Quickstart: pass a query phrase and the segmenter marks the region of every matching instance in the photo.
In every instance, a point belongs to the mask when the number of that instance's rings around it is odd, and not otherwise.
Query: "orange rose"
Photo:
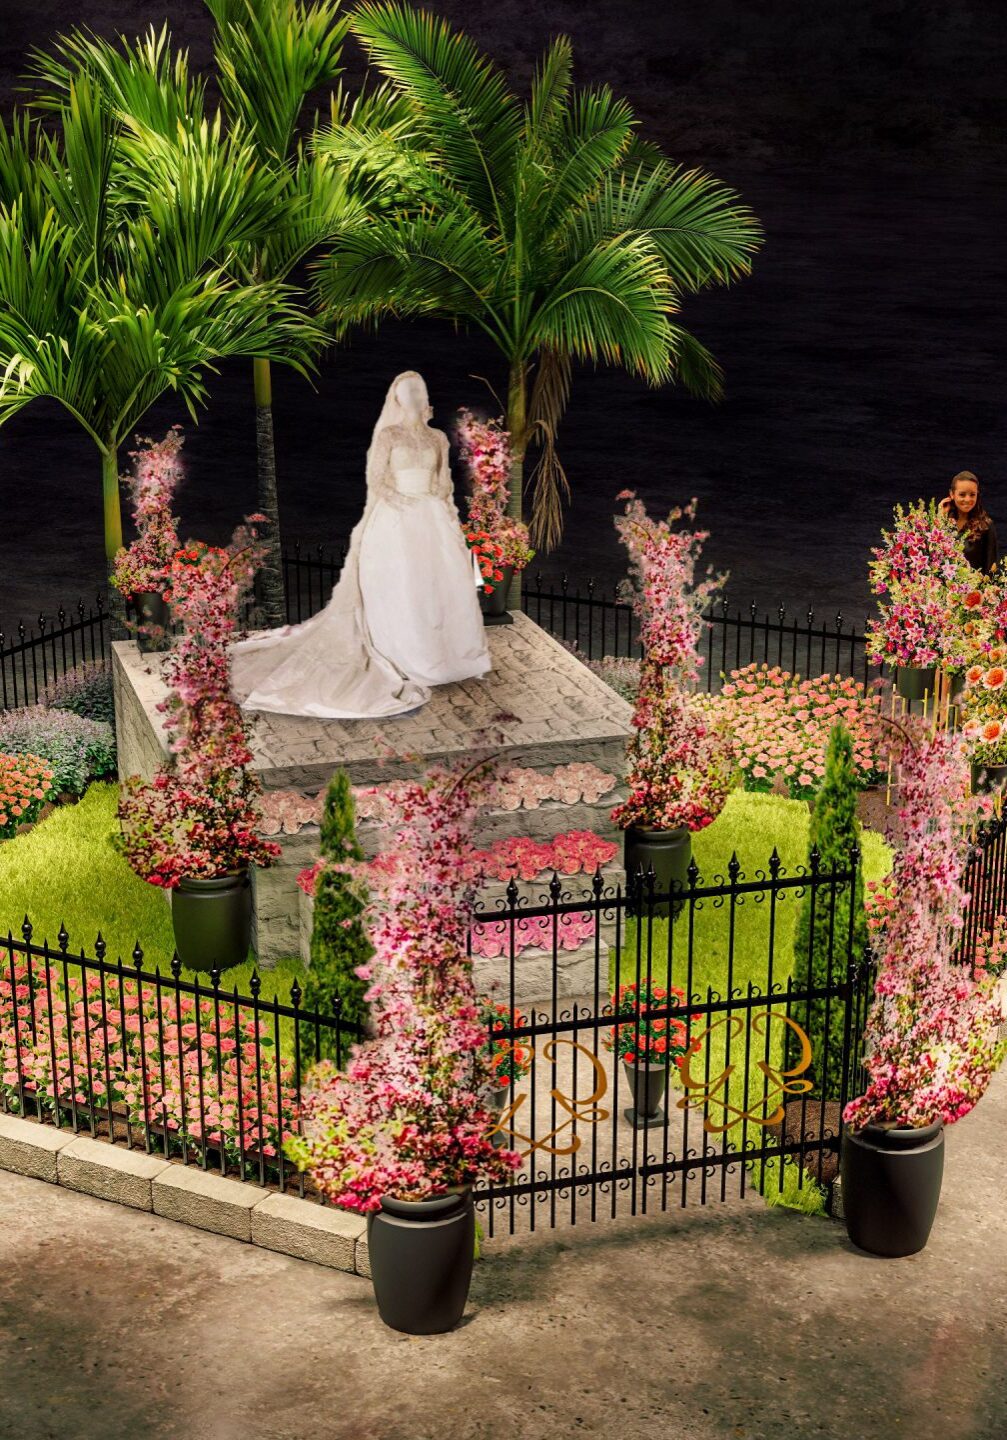
[[[1007,680],[1007,673],[1002,666],[997,665],[987,671],[983,678],[983,684],[986,689],[991,690],[998,690],[1002,688]]]
[[[968,609],[974,609],[979,607],[982,602],[982,597],[980,591],[971,591],[965,598],[965,607]]]
[[[992,743],[1000,739],[1002,732],[1002,724],[998,721],[994,720],[988,722],[983,726],[982,735],[984,741]]]
[[[981,666],[975,664],[967,671],[966,678],[969,684],[973,684],[977,683],[982,679],[984,672]]]

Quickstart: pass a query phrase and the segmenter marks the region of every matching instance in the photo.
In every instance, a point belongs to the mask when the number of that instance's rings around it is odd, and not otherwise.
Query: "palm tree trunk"
[[[110,575],[115,557],[123,542],[119,484],[117,441],[115,437],[110,437],[101,451],[102,489],[104,536],[107,575]],[[124,597],[110,583],[107,588],[112,640],[127,638]]]
[[[527,445],[527,367],[523,362],[514,360],[511,364],[509,375],[506,426],[510,439],[511,461],[509,477],[509,496],[507,514],[518,520],[523,519],[523,495],[524,461]],[[522,610],[521,587],[521,574],[517,571],[512,580],[508,600],[508,610],[517,611]]]
[[[257,476],[257,509],[269,522],[265,540],[268,550],[257,578],[256,589],[260,611],[260,622],[269,628],[284,625],[287,621],[276,478],[270,361],[266,358],[253,358],[253,370],[256,416]]]

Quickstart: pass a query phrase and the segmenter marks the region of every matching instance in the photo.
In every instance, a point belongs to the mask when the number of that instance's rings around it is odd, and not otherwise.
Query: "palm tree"
[[[261,170],[249,145],[202,120],[188,128],[168,163],[162,150],[147,148],[144,129],[113,114],[94,80],[82,73],[70,82],[53,134],[19,114],[9,130],[0,125],[0,425],[40,396],[57,400],[91,437],[100,454],[106,557],[110,564],[122,541],[117,450],[155,400],[170,389],[179,394],[192,416],[206,399],[206,374],[227,356],[269,356],[305,373],[321,337],[278,282],[241,284],[225,273],[218,260],[221,254],[259,234],[276,205],[276,179]],[[174,95],[160,95],[163,106],[192,104],[195,90],[176,70]]]
[[[684,295],[747,274],[762,235],[758,222],[732,191],[701,172],[681,169],[638,138],[632,108],[608,89],[574,89],[570,41],[557,38],[539,65],[527,103],[514,97],[496,66],[443,20],[399,3],[364,3],[351,16],[351,30],[407,108],[383,126],[337,121],[316,135],[315,150],[352,173],[357,165],[394,167],[403,197],[400,206],[339,237],[317,269],[316,285],[330,324],[338,329],[385,314],[441,316],[479,327],[497,345],[507,365],[506,424],[512,447],[511,512],[521,517],[526,450],[533,440],[542,448],[533,484],[532,541],[547,549],[559,542],[566,480],[555,450],[556,431],[569,395],[573,360],[615,363],[655,385],[678,377],[692,393],[712,399],[722,394],[722,371],[707,350],[673,319]]]
[[[245,286],[285,280],[315,245],[353,223],[360,212],[360,199],[350,195],[333,167],[306,154],[298,131],[308,95],[338,77],[348,21],[339,15],[340,0],[205,0],[216,25],[214,44],[218,82],[229,134],[240,139],[258,170],[273,181],[262,192],[272,197],[272,207],[260,210],[258,227],[230,237],[220,263]],[[151,31],[132,47],[123,37],[118,47],[79,29],[60,39],[52,56],[36,51],[34,73],[43,88],[35,103],[46,107],[62,104],[75,76],[83,72],[93,77],[120,120],[139,129],[148,152],[160,142],[161,162],[168,166],[181,138],[203,121],[206,91],[201,83],[189,84],[186,52],[170,61],[167,31]],[[263,621],[272,625],[284,623],[285,611],[273,424],[271,359],[265,353],[252,359],[256,420],[258,510],[269,518],[268,554],[257,581]],[[184,93],[188,110],[177,102]]]

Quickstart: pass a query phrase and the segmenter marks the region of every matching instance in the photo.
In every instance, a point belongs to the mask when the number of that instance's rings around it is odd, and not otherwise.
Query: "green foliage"
[[[782,1187],[780,1183],[780,1158],[772,1157],[765,1161],[764,1172],[761,1162],[753,1162],[748,1165],[756,1188],[771,1208],[784,1208],[812,1216],[827,1216],[826,1191],[810,1176],[805,1174],[802,1179],[799,1166],[795,1160],[785,1160]]]
[[[847,956],[860,957],[868,940],[862,867],[858,858],[854,886],[847,881],[807,888],[795,933],[794,968],[798,984],[810,988],[826,987],[832,981],[845,979]],[[850,871],[852,853],[859,850],[861,829],[856,810],[859,786],[850,733],[840,721],[832,731],[828,746],[825,776],[811,820],[809,840],[809,870],[823,876]],[[812,1075],[824,1100],[841,1098],[844,1004],[833,995],[826,1006],[825,998],[812,1000],[809,1007],[800,1005],[794,1018],[806,1028],[812,1045]]]
[[[48,685],[39,697],[42,704],[49,708],[70,711],[84,718],[101,721],[114,725],[114,698],[111,668],[97,662],[88,663],[76,666]]]
[[[87,719],[68,710],[43,708],[38,706],[6,712],[0,716],[0,751],[14,755],[29,753],[47,761],[53,771],[53,785],[56,793],[83,794],[90,780],[114,774],[116,769],[116,742],[113,727],[106,722]]]
[[[331,1015],[333,998],[338,995],[342,1003],[342,1015],[347,1021],[364,1024],[369,1010],[363,998],[368,985],[355,974],[355,968],[368,962],[374,953],[361,918],[365,901],[348,876],[330,865],[320,870],[316,884],[309,968],[304,997],[304,1008]],[[365,858],[356,838],[354,805],[349,778],[342,769],[334,775],[328,787],[321,824],[321,855],[335,865]],[[334,1036],[323,1034],[319,1058],[335,1058]]]

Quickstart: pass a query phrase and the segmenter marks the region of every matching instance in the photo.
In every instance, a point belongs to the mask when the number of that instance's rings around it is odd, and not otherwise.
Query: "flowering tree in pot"
[[[180,427],[174,426],[159,443],[147,438],[131,457],[134,462],[133,475],[121,477],[131,496],[136,537],[128,547],[120,548],[115,555],[110,576],[112,585],[135,607],[138,644],[141,651],[161,649],[167,635],[169,612],[165,594],[173,558],[179,546],[176,517],[171,513],[172,501],[182,473],[180,454],[183,438]]]
[[[509,479],[513,465],[509,437],[499,420],[480,420],[464,407],[459,412],[456,437],[469,480],[467,541],[475,556],[483,580],[482,601],[486,623],[509,623],[507,606],[514,577],[527,567],[536,552],[530,548],[528,527],[520,520],[507,513],[510,499]]]
[[[394,838],[386,852],[359,871],[367,889],[374,957],[357,971],[371,982],[366,994],[374,1036],[358,1046],[344,1073],[324,1061],[313,1073],[303,1109],[303,1135],[287,1144],[290,1157],[311,1175],[330,1203],[367,1215],[370,1263],[379,1311],[386,1324],[409,1333],[435,1333],[452,1328],[461,1317],[468,1292],[474,1248],[473,1183],[505,1179],[519,1162],[514,1152],[495,1147],[490,1133],[497,1122],[484,1098],[495,1081],[494,1051],[483,1023],[466,943],[478,875],[467,861],[475,819],[492,794],[493,779],[485,763],[466,768],[436,768],[422,781],[401,782],[382,792]]]
[[[129,777],[120,801],[121,845],[132,868],[144,879],[173,891],[172,910],[177,952],[187,967],[199,970],[224,969],[246,960],[250,936],[251,905],[248,866],[267,865],[281,853],[278,845],[259,836],[258,782],[248,769],[253,758],[243,715],[230,690],[229,648],[237,629],[240,601],[250,591],[261,549],[252,519],[236,530],[228,549],[191,543],[175,553],[168,576],[168,593],[174,617],[181,623],[181,636],[163,666],[170,693],[161,705],[174,756],[174,767],[160,769],[150,781]]]
[[[938,666],[960,667],[961,628],[957,621],[965,596],[975,587],[975,574],[964,560],[961,543],[954,530],[937,511],[933,503],[926,505],[921,499],[906,510],[900,505],[895,508],[893,530],[883,532],[883,545],[874,548],[869,573],[872,592],[879,597],[879,616],[869,621],[867,653],[878,663],[885,661],[896,667],[899,693],[909,701],[935,695]]]
[[[635,614],[639,617],[642,659],[629,745],[628,798],[612,811],[612,820],[626,830],[625,865],[630,875],[653,868],[659,891],[669,891],[673,882],[686,880],[691,853],[691,833],[710,824],[721,811],[734,781],[734,760],[726,713],[705,705],[692,693],[703,661],[699,647],[705,607],[725,577],[695,579],[696,562],[707,533],[673,528],[678,520],[695,518],[695,503],[672,511],[666,521],[653,521],[633,492],[624,490],[618,498],[627,500],[625,515],[616,519],[616,528],[629,556]]]
[[[991,976],[954,963],[953,957],[968,898],[962,884],[975,805],[968,797],[968,773],[960,736],[928,732],[919,722],[895,728],[899,805],[894,836],[896,852],[883,910],[873,915],[879,967],[866,1029],[866,1091],[845,1105],[842,1162],[843,1204],[848,1233],[855,1244],[875,1254],[895,1256],[917,1253],[926,1243],[938,1205],[943,1169],[943,1127],[967,1115],[984,1092],[997,1063],[999,1008]]]

